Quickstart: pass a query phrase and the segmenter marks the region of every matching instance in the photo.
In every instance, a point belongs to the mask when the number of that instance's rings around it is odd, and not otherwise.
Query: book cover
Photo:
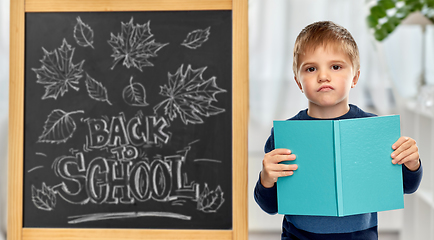
[[[402,166],[392,164],[390,155],[393,151],[392,146],[400,137],[400,120],[398,115],[339,120],[306,120],[274,121],[275,148],[286,148],[291,150],[297,157],[295,161],[288,161],[287,164],[297,164],[298,168],[292,176],[278,178],[277,183],[278,211],[281,214],[331,216],[344,216],[364,213],[390,210],[403,208]]]

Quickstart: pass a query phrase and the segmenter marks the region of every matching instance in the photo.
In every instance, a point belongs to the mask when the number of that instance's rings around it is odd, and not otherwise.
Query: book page
[[[348,215],[389,210],[403,208],[403,198],[402,165],[393,165],[391,156],[393,143],[399,139],[400,135],[400,125],[399,116],[385,116],[383,117],[375,117],[344,120],[340,121],[342,173],[342,186],[344,215]]]
[[[292,176],[284,177],[279,178],[277,182],[278,200],[278,212],[281,214],[337,216],[336,190],[334,158],[333,121],[300,121],[292,120],[290,121],[274,121],[275,148],[286,148],[291,150],[297,157],[295,161],[287,161],[291,164],[297,164],[298,168]]]

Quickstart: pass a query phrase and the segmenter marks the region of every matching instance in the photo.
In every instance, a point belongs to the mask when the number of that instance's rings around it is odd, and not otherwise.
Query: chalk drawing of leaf
[[[85,81],[88,93],[91,98],[98,101],[106,102],[110,105],[112,105],[108,98],[107,90],[102,84],[91,77],[86,73],[86,79]]]
[[[133,83],[132,81],[133,77],[131,77],[130,80],[130,84],[125,87],[122,94],[125,102],[130,105],[133,106],[141,106],[141,107],[150,105],[146,102],[146,91],[143,85],[139,83]]]
[[[86,47],[90,46],[90,47],[94,48],[93,44],[94,32],[89,25],[85,24],[78,15],[76,24],[74,27],[74,37],[78,45],[83,46],[81,47]]]
[[[207,117],[225,112],[225,109],[216,107],[211,103],[218,100],[214,97],[217,93],[226,92],[226,90],[219,88],[216,83],[216,76],[204,80],[202,76],[207,67],[200,68],[195,70],[194,71],[189,64],[184,74],[182,64],[175,74],[168,74],[169,79],[168,84],[160,87],[160,95],[167,97],[167,99],[158,104],[153,108],[155,113],[164,105],[164,114],[169,116],[172,121],[179,115],[184,124],[192,123],[193,124],[203,123],[203,119],[199,115]]]
[[[42,210],[49,211],[53,210],[56,204],[56,197],[54,192],[49,186],[48,188],[44,182],[42,185],[42,190],[36,189],[34,185],[32,185],[32,200],[34,204],[37,208]]]
[[[37,83],[46,85],[45,88],[45,93],[42,99],[52,98],[56,99],[59,95],[63,96],[67,92],[69,87],[77,91],[80,89],[77,86],[82,75],[82,67],[84,60],[77,64],[73,64],[72,60],[75,48],[73,48],[64,39],[61,47],[50,52],[42,48],[44,52],[44,57],[40,61],[42,64],[41,68],[31,68],[37,74]]]
[[[67,113],[60,109],[56,109],[51,112],[46,121],[44,126],[44,130],[42,134],[39,138],[38,142],[55,143],[59,144],[60,143],[65,142],[70,138],[71,138],[73,134],[76,129],[76,125],[75,122],[70,115],[77,113],[83,113],[85,112],[80,110]]]
[[[223,193],[220,186],[218,186],[215,190],[211,191],[208,188],[207,184],[205,182],[205,186],[204,189],[200,195],[198,199],[197,209],[206,213],[211,213],[215,212],[221,207],[225,200],[223,197]]]
[[[203,43],[207,41],[210,34],[210,27],[207,28],[202,30],[200,29],[195,30],[189,33],[186,38],[181,45],[191,49],[195,49],[202,46]]]
[[[123,60],[123,65],[127,67],[127,68],[134,67],[142,71],[142,67],[148,67],[155,66],[148,59],[152,57],[157,57],[157,51],[158,51],[169,43],[158,43],[151,37],[155,36],[150,32],[150,21],[142,25],[139,24],[133,25],[133,18],[131,18],[130,22],[126,23],[122,22],[121,31],[117,36],[111,33],[111,39],[107,41],[113,50],[113,54],[111,55],[114,59],[113,66],[111,67],[112,71],[119,61]]]

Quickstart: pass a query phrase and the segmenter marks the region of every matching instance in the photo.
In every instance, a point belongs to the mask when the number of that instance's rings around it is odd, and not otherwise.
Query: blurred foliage
[[[369,27],[373,33],[374,37],[379,41],[384,40],[390,33],[394,31],[397,26],[411,13],[419,11],[434,23],[434,0],[375,0],[369,2],[375,2],[370,8],[370,12],[366,19],[367,23]]]

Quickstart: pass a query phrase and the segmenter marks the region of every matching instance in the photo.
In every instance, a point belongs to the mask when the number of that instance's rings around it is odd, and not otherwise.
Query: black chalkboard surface
[[[23,227],[74,228],[146,228],[169,229],[232,229],[232,11],[154,11],[150,12],[96,12],[26,13],[25,46],[25,86],[23,220]]]

